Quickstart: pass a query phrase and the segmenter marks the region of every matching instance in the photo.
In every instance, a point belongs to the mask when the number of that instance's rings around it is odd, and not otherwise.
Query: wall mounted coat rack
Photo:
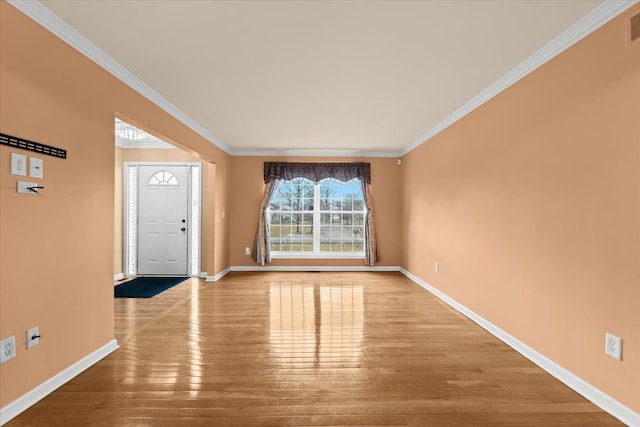
[[[67,157],[67,152],[66,150],[43,144],[9,135],[0,133],[0,144],[35,152],[59,158],[66,159]]]

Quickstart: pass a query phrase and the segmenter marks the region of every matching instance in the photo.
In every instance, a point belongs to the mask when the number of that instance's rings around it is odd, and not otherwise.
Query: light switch
[[[35,178],[43,178],[43,159],[34,157],[30,157],[29,160],[29,176]]]
[[[26,171],[27,167],[26,164],[27,160],[25,155],[20,154],[16,153],[11,153],[11,174],[15,175],[26,176]]]

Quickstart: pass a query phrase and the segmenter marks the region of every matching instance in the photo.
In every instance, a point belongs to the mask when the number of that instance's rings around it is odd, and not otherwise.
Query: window
[[[179,184],[177,178],[171,172],[167,171],[159,171],[152,176],[149,180],[148,185],[157,185],[178,186]]]
[[[379,262],[375,230],[375,217],[372,204],[370,164],[365,162],[340,163],[269,162],[264,162],[263,176],[265,185],[258,218],[258,224],[252,257],[255,262],[263,266],[271,261],[272,254],[278,257],[318,257],[361,258],[366,265],[372,266]]]
[[[338,257],[364,257],[365,218],[366,210],[359,178],[345,183],[332,178],[322,180],[315,184],[306,178],[295,178],[287,181],[280,181],[269,203],[268,209],[269,245],[272,254],[276,257],[306,256],[319,257],[325,256]]]

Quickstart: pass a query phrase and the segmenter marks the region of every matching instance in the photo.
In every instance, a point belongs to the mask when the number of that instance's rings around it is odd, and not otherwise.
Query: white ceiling
[[[43,4],[235,153],[302,150],[335,152],[344,150],[368,153],[397,153],[421,141],[422,137],[462,106],[598,6],[602,1],[581,0],[469,1],[236,1],[104,0],[100,1],[44,0]]]

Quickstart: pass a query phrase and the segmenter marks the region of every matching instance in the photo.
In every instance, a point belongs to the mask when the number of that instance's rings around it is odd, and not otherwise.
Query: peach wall
[[[17,177],[9,174],[10,153],[18,150],[0,147],[0,326],[0,337],[16,336],[17,358],[0,365],[0,408],[5,406],[66,368],[113,340],[114,202],[115,151],[114,146],[114,116],[118,115],[209,162],[217,164],[216,173],[229,174],[229,156],[22,14],[4,1],[0,1],[0,131],[69,150],[66,161],[44,155],[44,179],[38,181],[46,188],[37,196],[19,196],[15,192]],[[216,274],[215,268],[224,269],[225,253],[229,253],[228,242],[217,238],[206,256],[206,267]],[[216,184],[214,209],[226,209],[228,187],[216,185],[228,180],[223,176],[210,180]],[[37,325],[43,337],[37,347],[25,351],[25,330]],[[215,222],[212,215],[208,220],[208,241],[226,233],[226,222]]]
[[[201,159],[190,153],[179,149],[137,149],[123,148],[116,146],[116,174],[115,197],[116,201],[115,218],[115,238],[116,236],[114,251],[114,274],[118,274],[123,272],[123,248],[122,244],[123,232],[122,216],[123,214],[123,162],[202,162]],[[201,168],[202,176],[201,180],[202,184],[202,206],[201,210],[202,218],[208,218],[213,215],[215,204],[207,205],[207,199],[208,169],[205,161]],[[205,248],[201,250],[201,266],[205,266],[207,258],[206,245],[200,245]],[[201,236],[206,236],[205,224],[202,224]],[[211,194],[216,193],[214,188]]]
[[[245,252],[247,245],[252,249],[257,227],[259,208],[264,189],[263,172],[264,161],[335,162],[344,162],[365,161],[371,163],[372,184],[371,189],[374,200],[379,251],[381,262],[377,265],[386,266],[399,266],[401,261],[401,193],[400,189],[401,177],[401,170],[395,158],[334,158],[302,157],[298,158],[258,157],[232,157],[231,189],[230,193],[234,195],[231,205],[231,258],[230,263],[234,266],[257,266]],[[340,266],[363,266],[363,260],[344,260],[274,259],[270,266],[317,266],[321,265]]]
[[[640,43],[628,49],[626,41],[625,13],[467,116],[405,156],[403,169],[404,267],[481,316],[632,409],[640,412],[640,220]],[[605,330],[624,338],[622,363],[603,354]],[[440,262],[440,273],[434,273],[434,262]]]
[[[230,161],[209,166],[217,173],[209,175],[209,179],[214,181],[209,183],[209,189],[215,185],[215,194],[208,193],[208,200],[213,200],[213,206],[211,206],[211,202],[207,202],[207,208],[210,212],[215,210],[213,215],[208,219],[216,224],[216,228],[214,233],[208,233],[207,238],[210,239],[208,243],[208,248],[216,248],[224,247],[225,251],[217,250],[213,251],[209,249],[208,256],[213,264],[213,268],[208,270],[209,276],[214,276],[222,272],[230,266],[230,222],[226,214],[229,210],[231,195],[231,186],[230,184],[231,168]],[[225,214],[223,219],[223,211]]]

